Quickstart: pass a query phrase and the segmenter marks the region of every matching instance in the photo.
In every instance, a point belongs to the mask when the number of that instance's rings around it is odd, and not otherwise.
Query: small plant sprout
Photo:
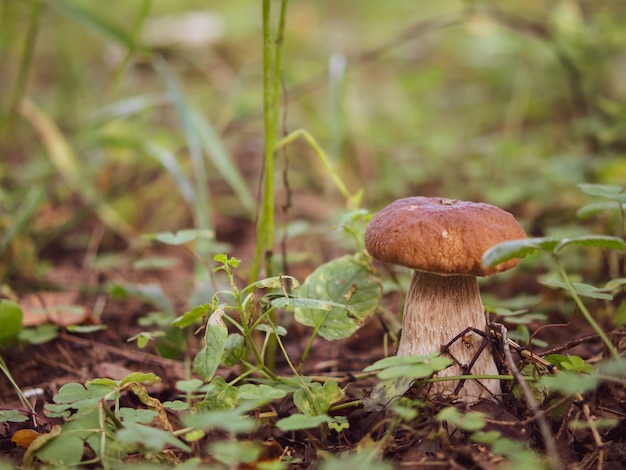
[[[445,344],[445,351],[457,364],[437,373],[441,377],[473,374],[477,379],[463,382],[453,381],[437,381],[430,386],[429,395],[453,393],[470,404],[482,398],[492,398],[501,392],[499,379],[485,379],[485,376],[498,376],[498,369],[486,340],[474,334],[486,330],[486,318],[478,287],[477,276],[486,276],[511,269],[518,264],[518,259],[512,259],[492,267],[483,267],[481,261],[483,253],[493,246],[508,240],[525,239],[526,233],[511,214],[488,204],[424,197],[411,197],[395,201],[375,215],[365,232],[365,246],[374,259],[411,268],[414,272],[406,297],[402,333],[397,352],[398,356],[423,356],[440,351]]]

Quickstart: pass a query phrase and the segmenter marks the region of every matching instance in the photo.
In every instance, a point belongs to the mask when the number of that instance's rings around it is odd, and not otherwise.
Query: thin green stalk
[[[619,357],[619,353],[608,337],[606,335],[600,326],[594,319],[580,298],[572,284],[557,254],[553,254],[553,258],[557,265],[560,275],[567,287],[568,291],[573,298],[578,307],[587,321],[597,333],[604,343],[606,347],[613,357],[617,358]]]
[[[319,329],[321,326],[321,322],[314,330],[302,354],[298,367],[298,372],[302,373],[306,360],[311,349],[314,341],[318,334]]]
[[[299,382],[305,388],[309,394],[311,394],[310,389],[307,384],[302,378],[291,361],[287,352],[282,342],[276,333],[276,336],[278,345],[283,353],[289,367],[293,371],[294,375]]]
[[[439,377],[434,377],[427,379],[420,379],[419,382],[422,383],[430,383],[450,381],[471,380],[478,380],[489,379],[510,381],[514,380],[514,377],[507,375],[479,374],[481,375],[462,375]],[[530,377],[526,379],[529,381],[533,381],[534,379]]]
[[[277,38],[276,42],[273,41],[271,23],[271,0],[263,0],[262,6],[263,20],[263,96],[264,118],[264,167],[262,201],[257,227],[257,238],[254,259],[250,275],[251,280],[258,279],[263,257],[266,277],[272,276],[272,254],[274,238],[274,215],[275,197],[274,190],[275,155],[278,126],[278,115],[280,99],[280,76],[282,56],[282,43],[284,34],[287,0],[282,0]]]
[[[24,407],[31,411],[35,416],[36,412],[35,409],[24,395],[22,391],[18,385],[13,378],[3,358],[0,355],[0,369],[11,384],[16,392],[20,401]]]
[[[303,129],[299,129],[292,132],[277,143],[276,149],[279,149],[301,137],[306,140],[308,144],[312,147],[322,162],[326,171],[329,175],[342,195],[347,201],[348,205],[352,205],[354,202],[354,196],[350,194],[350,193],[343,181],[337,172],[333,167],[330,160],[325,152],[310,133]]]
[[[193,116],[191,108],[176,77],[165,61],[157,58],[155,62],[156,69],[164,80],[185,137],[192,166],[195,195],[193,211],[195,228],[207,231],[212,230],[212,216],[210,200],[208,175],[206,169],[197,131],[193,121]],[[195,267],[196,282],[201,292],[211,284],[209,276],[203,265],[197,263]],[[211,254],[211,245],[209,241],[200,237],[196,242],[196,251],[202,259],[208,259]]]
[[[331,406],[328,411],[331,412],[337,411],[348,408],[357,407],[363,404],[364,399],[359,399],[348,402],[346,402]]]
[[[250,280],[255,281],[259,276],[262,260],[265,268],[265,277],[271,277],[273,272],[272,264],[275,226],[274,217],[275,196],[274,191],[275,155],[275,146],[277,137],[280,97],[280,77],[282,57],[282,45],[284,34],[287,0],[282,0],[281,4],[277,38],[275,45],[272,39],[271,16],[271,0],[263,0],[262,6],[263,18],[263,95],[265,143],[264,148],[264,168],[262,202],[257,228],[257,236],[254,259],[250,274]],[[272,337],[267,345],[267,366],[271,371],[274,367],[276,352],[276,342]],[[275,323],[275,316],[273,311],[269,318]]]

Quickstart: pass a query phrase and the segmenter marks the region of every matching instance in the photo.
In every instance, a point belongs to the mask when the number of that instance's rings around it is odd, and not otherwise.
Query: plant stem
[[[271,277],[273,270],[272,261],[274,241],[274,213],[275,199],[274,190],[275,146],[277,137],[280,97],[280,79],[282,56],[282,45],[284,34],[287,0],[281,0],[280,14],[276,44],[272,40],[271,17],[271,0],[263,0],[262,6],[263,26],[263,85],[264,131],[265,141],[262,204],[257,226],[257,238],[253,263],[250,274],[250,282],[258,279],[262,261],[265,268],[265,277]],[[272,336],[267,345],[267,367],[273,371],[276,355],[276,341]],[[275,323],[275,316],[272,311],[270,318]]]
[[[286,350],[285,349],[283,344],[277,334],[276,335],[278,345],[283,353],[289,367],[293,372],[295,377],[306,390],[309,395],[311,394],[310,389],[306,383],[296,369],[290,359]]]
[[[265,272],[267,277],[271,276],[272,266],[271,262],[274,237],[274,175],[275,163],[274,154],[277,135],[279,100],[280,70],[282,54],[281,49],[287,0],[281,0],[281,17],[279,23],[278,39],[275,45],[272,38],[271,17],[271,0],[263,0],[262,6],[263,20],[263,97],[264,119],[264,165],[262,203],[257,226],[257,239],[254,259],[251,271],[250,280],[256,280],[259,274],[263,255],[265,256]]]
[[[607,349],[613,357],[617,358],[619,357],[619,353],[608,337],[606,335],[600,326],[594,319],[580,298],[572,284],[557,254],[553,253],[552,255],[557,265],[560,275],[567,287],[568,291],[573,298],[578,307],[587,321],[603,341]]]
[[[22,391],[18,385],[13,378],[2,356],[0,356],[0,369],[9,381],[13,387],[22,405],[30,411],[33,415],[37,414],[33,406],[24,395]]]
[[[339,404],[332,406],[329,408],[329,412],[336,411],[347,408],[355,407],[359,406],[363,404],[363,399],[358,399],[352,401]]]
[[[321,328],[321,323],[317,326],[316,326],[302,354],[298,367],[298,372],[302,373],[304,367],[304,363],[305,363],[311,348],[318,333],[320,326]]]

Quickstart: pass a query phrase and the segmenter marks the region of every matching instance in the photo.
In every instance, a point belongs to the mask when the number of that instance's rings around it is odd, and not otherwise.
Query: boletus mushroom
[[[365,236],[365,245],[372,257],[383,262],[405,266],[414,270],[405,303],[401,335],[397,355],[402,356],[426,355],[438,352],[456,336],[469,328],[484,332],[487,327],[486,317],[479,292],[477,276],[487,276],[508,270],[516,266],[520,260],[510,260],[493,267],[483,267],[482,256],[490,248],[504,241],[528,238],[523,229],[510,213],[488,204],[427,197],[410,197],[395,201],[376,214],[368,225]],[[438,373],[438,376],[475,375],[498,375],[498,369],[489,344],[475,357],[483,340],[482,336],[470,330],[445,351],[455,361],[454,365]],[[501,393],[500,380],[488,379],[465,380],[456,396],[469,404],[482,399],[493,399]],[[459,381],[440,381],[432,384],[428,391],[429,396],[453,394]]]

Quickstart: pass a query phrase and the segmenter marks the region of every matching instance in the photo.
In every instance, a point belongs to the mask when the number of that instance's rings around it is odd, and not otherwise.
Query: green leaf
[[[245,359],[247,353],[247,349],[245,343],[245,339],[240,333],[232,333],[227,336],[223,356],[221,362],[230,367],[231,367],[237,364],[243,359]]]
[[[254,400],[255,402],[268,403],[276,399],[284,398],[287,394],[284,390],[274,388],[264,384],[259,385],[251,384],[245,384],[239,387],[239,397],[243,400]]]
[[[145,409],[138,409],[127,407],[122,407],[116,414],[125,424],[131,422],[136,423],[147,424],[151,423],[156,416],[158,416],[158,412],[153,410]]]
[[[414,407],[410,406],[405,406],[400,404],[398,400],[390,405],[390,408],[394,414],[399,417],[403,420],[408,422],[416,418],[418,414],[418,412]]]
[[[60,405],[48,403],[44,407],[44,411],[46,416],[52,418],[68,418],[71,413],[69,405],[65,404]]]
[[[73,333],[82,334],[93,333],[99,331],[106,330],[108,326],[104,325],[67,325],[67,331]]]
[[[586,363],[580,356],[570,355],[552,354],[545,356],[545,359],[552,364],[556,365],[558,369],[571,371],[572,372],[576,372],[591,373],[594,371],[594,367],[590,364]]]
[[[493,247],[486,251],[483,255],[482,262],[483,266],[495,266],[509,260],[523,258],[530,254],[541,251],[551,253],[561,240],[554,238],[541,237],[539,238],[533,238],[518,240],[504,242]]]
[[[494,430],[490,431],[477,431],[473,432],[470,436],[470,440],[473,442],[483,444],[492,444],[496,441],[501,438],[501,432]]]
[[[392,367],[387,368],[378,373],[378,378],[382,380],[386,380],[401,377],[416,379],[430,377],[434,371],[429,365],[421,363],[422,364],[415,364]]]
[[[48,440],[42,448],[36,451],[36,456],[43,462],[59,467],[78,467],[83,458],[85,444],[85,440],[94,434],[94,430],[100,429],[99,416],[99,411],[97,407],[92,407],[81,411],[70,417],[68,421],[64,424],[59,434]]]
[[[23,313],[21,307],[16,303],[10,300],[0,299],[0,325],[3,325],[0,329],[0,348],[9,347],[14,344],[22,329],[22,323]]]
[[[186,452],[191,452],[191,448],[180,440],[172,436],[169,432],[149,426],[146,426],[132,422],[124,422],[124,428],[117,432],[117,439],[121,442],[133,444],[139,444],[143,447],[152,452],[158,452],[170,445],[180,449]]]
[[[120,382],[109,378],[96,378],[87,382],[87,385],[99,385],[106,386],[112,389],[119,388],[120,386]]]
[[[176,400],[172,401],[165,401],[161,404],[166,408],[173,411],[184,411],[189,409],[190,408],[189,404],[180,400]]]
[[[363,372],[371,372],[379,370],[378,377],[381,381],[376,384],[369,397],[365,397],[364,404],[367,411],[379,411],[406,393],[416,379],[429,377],[435,372],[443,370],[453,363],[451,359],[434,354],[423,356],[392,356],[384,358],[365,368]]]
[[[586,297],[599,299],[604,300],[612,300],[613,296],[606,293],[607,288],[598,288],[594,286],[588,284],[573,282],[572,286],[574,290],[578,295]],[[566,291],[570,291],[566,283],[561,281],[553,280],[546,280],[541,283],[545,285],[551,287],[556,287],[564,289]]]
[[[447,407],[440,411],[436,418],[440,421],[445,421],[457,427],[466,431],[477,431],[483,428],[486,423],[484,414],[477,412],[468,412],[462,415],[458,411],[455,407]]]
[[[626,376],[626,358],[619,356],[621,357],[611,359],[600,363],[599,368],[599,372],[603,375],[611,377],[622,377]]]
[[[282,431],[286,432],[289,431],[295,431],[305,429],[317,428],[324,423],[328,423],[331,422],[331,418],[325,414],[313,416],[304,414],[294,414],[286,418],[280,420],[276,423],[276,427]]]
[[[595,235],[587,235],[573,238],[563,238],[554,249],[554,252],[558,252],[568,246],[573,245],[586,247],[590,247],[606,249],[613,249],[622,251],[626,250],[626,244],[623,239],[611,236]]]
[[[348,421],[347,417],[341,416],[334,416],[330,422],[328,424],[330,429],[334,430],[336,432],[340,432],[345,429],[349,429],[350,427],[349,421]]]
[[[20,411],[16,409],[5,409],[7,410],[0,409],[0,423],[11,422],[24,422],[29,421],[29,417],[20,413]]]
[[[299,301],[304,302],[297,305],[295,316],[296,320],[302,324],[316,328],[320,336],[328,340],[336,340],[348,337],[362,325],[366,318],[373,314],[378,306],[382,295],[382,289],[380,283],[371,275],[370,268],[361,255],[352,256],[347,255],[329,262],[317,268],[304,282],[298,293],[298,300],[292,299],[287,300],[291,305],[295,305]]]
[[[621,238],[609,236],[595,235],[587,235],[579,237],[558,239],[556,238],[531,238],[523,240],[508,241],[495,246],[486,251],[483,256],[482,262],[484,266],[494,266],[511,259],[522,258],[532,253],[539,251],[550,253],[557,253],[566,247],[573,245],[609,249],[626,250],[626,243]]]
[[[281,289],[285,285],[285,281],[288,280],[290,281],[293,289],[296,289],[300,287],[300,283],[295,277],[282,275],[281,276],[277,276],[260,280],[255,282],[254,285],[257,288],[262,289]]]
[[[159,377],[152,373],[148,373],[132,372],[122,379],[120,383],[122,386],[127,384],[133,382],[139,383],[145,385],[152,385],[161,381],[160,377]]]
[[[93,407],[104,397],[112,399],[119,394],[113,392],[111,386],[107,385],[89,383],[86,388],[82,384],[76,383],[68,383],[63,385],[53,399],[56,403],[63,404],[71,404],[72,408],[77,409]]]
[[[180,418],[186,426],[198,429],[209,430],[220,430],[235,434],[249,432],[253,431],[257,426],[256,422],[252,419],[243,415],[245,409],[237,408],[237,409],[217,411],[202,411],[192,414],[187,414]]]
[[[570,421],[568,424],[568,428],[573,430],[578,429],[584,429],[588,430],[594,428],[604,428],[609,429],[617,426],[620,422],[619,420],[611,418],[599,418],[592,421],[594,422],[582,421]]]
[[[302,387],[294,393],[293,399],[295,404],[302,413],[312,416],[325,414],[333,403],[341,399],[344,395],[344,393],[335,381],[327,381],[323,385],[317,382],[309,384],[307,388]]]
[[[222,319],[223,309],[219,309],[210,316],[207,323],[204,340],[205,344],[195,358],[194,361],[193,371],[201,376],[206,381],[210,381],[218,367],[222,359],[225,349],[228,332],[227,328]]]
[[[209,451],[215,459],[229,466],[229,468],[239,468],[237,464],[249,464],[255,462],[258,458],[262,449],[259,444],[249,441],[244,441],[230,440],[228,441],[219,441],[211,442],[208,447]]]
[[[364,372],[369,372],[395,367],[399,367],[423,364],[429,366],[434,371],[440,371],[450,366],[453,362],[451,359],[441,356],[437,353],[434,354],[421,356],[390,356],[377,361],[364,369]]]
[[[582,192],[588,195],[597,196],[603,197],[611,199],[623,195],[623,187],[618,185],[589,184],[579,184],[578,187]]]
[[[576,213],[577,217],[584,220],[603,212],[617,212],[626,209],[626,204],[617,204],[614,202],[600,202],[586,205],[578,209]]]
[[[608,282],[607,283],[605,287],[610,290],[616,289],[622,286],[626,285],[626,278],[617,278],[613,279]]]
[[[265,324],[259,324],[255,329],[255,330],[265,332],[263,333],[270,334],[275,334],[278,336],[284,336],[287,334],[287,330],[282,326],[278,325],[276,326],[272,326]]]
[[[26,328],[21,331],[19,335],[19,340],[35,345],[43,344],[53,340],[58,336],[59,330],[59,326],[52,324],[43,324],[33,328]]]
[[[190,229],[184,229],[176,232],[162,232],[151,234],[146,234],[141,237],[147,240],[155,240],[165,244],[178,246],[179,245],[183,245],[199,239],[208,239],[212,240],[216,237],[212,230]]]
[[[205,398],[197,407],[208,410],[225,410],[234,409],[239,400],[239,389],[230,384],[225,382],[223,378],[217,375],[211,382],[210,384],[204,386],[199,390],[206,392]]]
[[[186,312],[181,316],[172,321],[172,325],[180,328],[184,328],[191,325],[195,323],[199,320],[205,315],[209,313],[211,309],[211,303],[205,303],[194,307]]]
[[[563,371],[558,374],[551,376],[545,376],[540,379],[540,384],[552,391],[557,391],[567,395],[572,395],[578,393],[584,393],[596,389],[599,384],[599,379],[597,376],[589,375],[583,375],[578,373],[567,371]]]
[[[511,465],[508,467],[512,470],[525,470],[530,468],[540,470],[548,468],[540,459],[536,454],[529,449],[524,442],[505,438],[499,438],[493,442],[491,450],[494,454],[505,456],[511,461]]]
[[[377,383],[369,396],[364,399],[364,406],[366,411],[371,412],[379,411],[390,405],[396,400],[404,395],[408,391],[415,379],[412,379],[404,377],[400,377],[395,379],[384,380]]]

